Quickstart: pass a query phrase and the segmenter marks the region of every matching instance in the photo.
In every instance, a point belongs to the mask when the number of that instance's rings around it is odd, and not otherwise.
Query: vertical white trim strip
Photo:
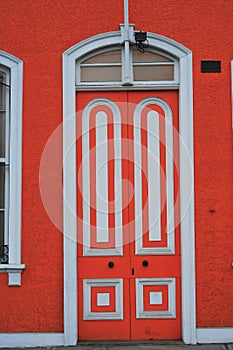
[[[121,118],[120,114],[117,116],[115,111],[114,134],[114,195],[115,223],[115,245],[121,256],[123,254],[122,241],[122,160],[121,141],[122,143],[121,136]]]
[[[90,194],[90,151],[89,147],[90,147],[89,131],[90,125],[89,127],[90,121],[89,123],[90,113],[90,108],[85,108],[82,114],[82,192],[83,198],[82,202],[83,208],[83,233],[82,231],[83,238],[83,242],[84,252],[90,248],[91,241],[90,238]]]
[[[4,206],[0,211],[4,213],[3,215],[4,219],[4,244],[7,245],[9,244],[9,229],[8,231],[9,225],[9,199],[10,201],[9,194],[9,185],[10,175],[9,166],[6,166],[5,169],[4,175],[5,191]],[[5,114],[5,151],[4,158],[0,158],[1,162],[5,162],[4,163],[9,165],[10,163],[10,107],[11,109],[10,102],[10,88],[6,87]],[[5,73],[6,75],[6,84],[10,86],[10,70],[7,68],[1,67],[1,71]]]
[[[165,131],[166,153],[166,195],[167,217],[167,228],[166,226],[167,234],[168,245],[173,253],[175,249],[174,234],[175,236],[174,227],[174,204],[175,206],[174,199],[174,164],[173,141],[173,118],[172,111],[168,110],[165,114]]]
[[[132,25],[128,25],[127,27],[124,25],[120,25],[121,31],[121,40],[123,45],[124,43],[124,50],[122,50],[122,85],[127,85],[131,86],[132,84],[133,78],[132,73],[133,75],[132,62],[132,56],[130,48],[130,42],[134,42],[134,26]]]
[[[123,54],[124,59],[123,70],[122,68],[123,74],[123,84],[126,85],[131,85],[132,78],[130,74],[131,70],[130,69],[130,44],[129,46],[130,38],[130,32],[129,21],[128,4],[128,0],[124,0],[124,24],[121,29],[122,29],[122,40],[124,43],[124,56]]]
[[[9,225],[9,200],[10,202],[9,193],[9,189],[10,191],[9,184],[9,178],[10,176],[9,167],[5,167],[5,198],[4,221],[4,244],[9,245],[9,229],[8,231]]]
[[[128,0],[124,0],[124,23],[126,28],[128,28],[129,23],[129,19],[128,4]]]
[[[77,319],[77,300],[78,296],[77,283],[77,231],[76,208],[76,122],[75,73],[75,63],[73,59],[65,54],[63,54],[63,228],[64,266],[64,345],[76,345],[78,336]]]
[[[196,298],[195,275],[195,239],[194,216],[194,171],[193,167],[194,163],[193,154],[193,101],[192,78],[192,54],[190,53],[180,58],[180,66],[179,119],[180,149],[180,203],[181,227],[182,278],[182,335],[184,343],[196,344]]]
[[[160,147],[159,124],[159,114],[155,111],[150,110],[147,115],[147,121],[148,159],[148,205],[149,227],[149,241],[161,241],[161,214],[160,177]]]
[[[104,112],[97,112],[96,115],[96,242],[109,242],[108,225],[108,145],[107,122],[107,114]]]
[[[140,123],[141,109],[138,113],[134,112],[134,182],[134,193],[135,201],[134,199],[135,205],[135,240],[136,252],[138,251],[138,247],[142,248],[142,230],[143,232],[142,223],[142,182],[141,173],[142,169],[141,148],[141,121]]]
[[[10,197],[9,210],[9,264],[20,264],[21,260],[21,202],[22,190],[21,186],[22,178],[22,104],[23,64],[21,60],[18,64],[11,68],[11,136],[10,147],[11,166],[10,183],[10,192],[9,199]]]

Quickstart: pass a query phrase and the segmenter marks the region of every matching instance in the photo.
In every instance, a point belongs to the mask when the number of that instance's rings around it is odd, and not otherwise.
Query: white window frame
[[[9,223],[9,170],[8,166],[9,162],[9,128],[10,124],[9,120],[10,112],[10,93],[9,89],[10,79],[10,74],[9,69],[4,66],[0,65],[0,71],[6,75],[6,79],[5,84],[8,85],[4,88],[6,88],[5,113],[6,120],[5,125],[5,155],[4,157],[0,157],[0,161],[5,164],[4,183],[5,181],[4,188],[5,193],[4,196],[4,245],[8,246],[9,244],[9,229],[8,231]]]
[[[112,87],[125,90],[124,79],[124,73],[127,67],[126,66],[124,57],[125,55],[125,47],[121,45],[122,46],[113,46],[95,51],[77,60],[76,65],[76,90],[96,89],[94,90],[105,88],[111,89]],[[170,62],[147,62],[133,63],[133,43],[130,47],[129,54],[128,75],[130,80],[132,84],[129,89],[138,89],[139,84],[144,87],[153,88],[157,87],[159,85],[167,85],[172,86],[173,89],[178,88],[179,82],[179,64],[178,60],[167,53],[159,51],[153,48],[147,48],[148,52],[159,55],[172,61]],[[133,70],[134,66],[155,66],[158,65],[174,65],[174,80],[159,80],[153,81],[141,80],[139,81],[134,79],[133,74]],[[89,82],[81,81],[81,68],[84,67],[121,67],[121,80],[117,81],[107,81]],[[121,61],[113,63],[97,63],[87,64],[83,63],[83,62],[100,54],[117,50],[121,51]]]
[[[102,49],[97,52],[92,53],[83,57],[76,62],[76,88],[80,90],[92,87],[93,85],[97,87],[101,85],[102,86],[108,87],[114,85],[115,87],[120,86],[121,86],[121,81],[117,81],[113,82],[109,81],[101,82],[82,82],[80,78],[81,76],[81,67],[86,66],[103,66],[112,67],[110,66],[117,67],[121,67],[121,73],[122,71],[122,60],[118,63],[111,63],[87,64],[83,64],[83,61],[85,61],[99,54],[114,51],[118,49],[121,51],[121,55],[123,54],[122,49],[122,47],[117,46],[115,47],[111,47],[107,49]]]
[[[9,254],[9,260],[8,264],[0,264],[0,272],[4,272],[8,273],[8,286],[21,286],[21,273],[25,266],[25,265],[21,263],[21,218],[22,174],[22,98],[23,76],[23,62],[16,57],[6,52],[0,50],[0,64],[5,67],[9,72],[10,98],[9,117],[10,117],[9,140],[9,177],[8,218],[8,232]]]

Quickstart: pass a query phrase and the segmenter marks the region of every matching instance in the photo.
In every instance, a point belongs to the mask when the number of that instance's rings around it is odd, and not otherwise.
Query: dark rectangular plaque
[[[204,60],[202,61],[201,62],[201,72],[204,73],[220,73],[221,71],[221,61]]]

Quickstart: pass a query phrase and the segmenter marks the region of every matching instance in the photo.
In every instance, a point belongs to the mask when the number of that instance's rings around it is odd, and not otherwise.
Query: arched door
[[[92,99],[105,98],[112,100],[114,106],[119,104],[117,100],[122,92],[124,98],[120,99],[123,103],[133,96],[140,96],[136,104],[144,99],[158,97],[167,102],[167,111],[172,110],[173,121],[179,119],[179,149],[178,159],[179,179],[174,175],[174,196],[176,204],[176,190],[180,195],[180,208],[176,206],[180,220],[180,236],[175,232],[174,242],[180,241],[180,246],[175,242],[176,254],[181,250],[181,262],[182,338],[185,343],[195,344],[196,340],[195,265],[195,254],[193,160],[193,111],[192,88],[192,54],[190,50],[174,40],[152,33],[146,33],[150,46],[143,55],[148,59],[140,61],[142,56],[138,55],[134,48],[134,25],[129,25],[127,31],[123,24],[120,31],[105,33],[87,39],[75,45],[64,52],[63,57],[63,193],[64,272],[64,339],[66,345],[75,345],[77,340],[87,337],[83,332],[83,325],[91,335],[93,324],[105,326],[104,320],[84,320],[83,303],[83,280],[92,278],[85,275],[80,275],[82,268],[82,258],[86,267],[89,261],[95,262],[90,268],[106,256],[98,255],[99,260],[95,257],[83,256],[83,250],[77,244],[77,236],[79,243],[83,233],[83,226],[79,218],[76,226],[77,214],[82,217],[82,203],[77,198],[77,194],[81,199],[80,189],[77,176],[77,169],[82,161],[82,152],[80,159],[80,130],[76,125],[77,120],[76,111],[85,107]],[[127,293],[123,293],[123,316],[128,326],[128,334],[124,337],[129,338],[133,333],[134,324],[140,325],[141,320],[145,325],[148,321],[149,332],[153,331],[155,337],[154,325],[157,327],[157,319],[144,317],[136,313],[135,303],[131,304],[130,300],[136,299],[136,287],[129,287]],[[123,261],[128,255],[130,263],[127,278],[122,275],[123,285],[129,284],[135,286],[140,276],[132,264],[131,253],[137,260],[144,255],[138,252],[142,240],[136,238],[136,243],[122,246],[124,255],[115,256]],[[110,292],[96,291],[96,306],[106,308],[111,306]],[[159,307],[163,293],[155,289],[153,295],[148,291],[150,306],[154,309]],[[173,101],[166,101],[166,90],[168,94],[176,94],[179,101],[179,116],[174,113]],[[122,173],[127,170],[129,174],[124,182],[128,183],[134,174],[133,165],[127,166],[122,160]],[[135,136],[131,126],[127,128],[121,127],[123,140]],[[98,216],[98,220],[109,225],[113,225],[113,213],[106,220],[106,214]],[[127,141],[129,147],[122,147],[122,151],[133,157],[132,142]],[[131,221],[130,215],[135,215],[135,211],[130,210],[124,210],[124,225],[127,220]],[[132,226],[125,236],[133,237],[143,230],[132,230]],[[107,320],[110,327],[122,324],[121,320]],[[109,169],[110,173],[103,170],[104,178],[110,178],[111,171],[116,168],[112,164]],[[99,121],[108,119],[108,113],[99,113]],[[132,118],[132,112],[120,113],[122,118]],[[118,338],[118,334],[108,330],[108,337]],[[132,191],[135,195],[140,187],[134,182]],[[101,276],[96,274],[93,278],[108,278],[105,271]],[[106,195],[106,190],[104,201],[113,194],[113,188]],[[109,55],[104,53],[119,50],[120,54]],[[179,297],[176,293],[176,315],[179,315],[177,308]],[[122,185],[122,199],[125,199],[125,191]],[[163,254],[155,254],[155,258],[162,257]],[[128,301],[124,303],[124,299],[128,292]],[[139,220],[138,228],[145,221]],[[144,177],[137,176],[141,180],[144,185]],[[85,290],[91,291],[90,284]],[[102,206],[102,201],[98,201],[98,206]],[[167,258],[174,254],[164,254]],[[106,127],[103,133],[106,139]],[[108,271],[117,271],[108,267]],[[147,254],[153,259],[154,254]],[[114,130],[112,126],[107,132]],[[102,51],[103,57],[98,56]],[[97,163],[101,158],[97,156]],[[128,312],[124,309],[128,305]],[[92,93],[83,91],[96,91]],[[101,93],[97,91],[110,91]],[[112,135],[107,133],[107,138]],[[91,183],[91,188],[96,185]],[[118,287],[113,286],[113,291]],[[99,338],[104,337],[100,333]],[[143,199],[145,194],[140,195]],[[120,239],[117,234],[116,240]],[[108,262],[115,262],[109,259]],[[92,336],[97,337],[93,332]]]
[[[179,160],[178,137],[178,91],[164,91],[78,92],[76,97],[77,105],[77,180],[78,254],[78,332],[80,340],[139,339],[181,339],[181,277],[178,178]]]

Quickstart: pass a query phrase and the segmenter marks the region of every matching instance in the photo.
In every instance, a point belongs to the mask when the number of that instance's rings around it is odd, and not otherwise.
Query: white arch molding
[[[122,41],[121,31],[115,31],[101,34],[87,39],[72,47],[63,53],[63,187],[63,222],[64,244],[64,345],[75,345],[78,339],[77,310],[77,248],[76,239],[77,235],[76,214],[76,100],[75,73],[75,63],[77,59],[91,51],[115,45],[120,45]],[[182,281],[182,338],[185,343],[196,344],[196,308],[195,285],[194,206],[194,186],[193,181],[190,182],[190,176],[193,180],[193,167],[191,175],[186,166],[188,160],[193,165],[193,122],[192,57],[191,51],[182,45],[168,38],[152,33],[148,33],[149,46],[170,54],[179,60],[180,77],[179,92],[179,130],[180,136],[185,145],[186,151],[183,146],[180,149],[180,191],[181,231]],[[192,195],[189,201],[189,205],[187,208],[187,193],[191,191]],[[189,155],[189,160],[187,157],[187,152]]]

